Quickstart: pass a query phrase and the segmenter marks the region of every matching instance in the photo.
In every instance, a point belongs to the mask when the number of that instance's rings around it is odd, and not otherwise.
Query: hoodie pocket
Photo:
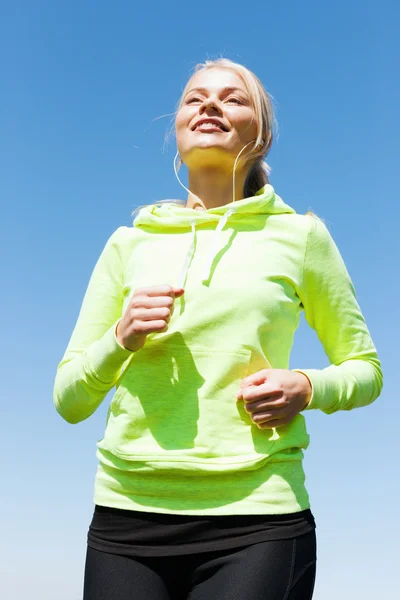
[[[246,349],[209,348],[182,344],[145,345],[133,358],[111,403],[105,436],[99,446],[110,451],[117,457],[136,462],[131,468],[146,470],[185,470],[203,472],[224,472],[255,468],[268,457],[271,446],[271,432],[260,430],[254,425],[244,409],[243,401],[237,403],[236,396],[242,379],[249,374],[251,352]]]

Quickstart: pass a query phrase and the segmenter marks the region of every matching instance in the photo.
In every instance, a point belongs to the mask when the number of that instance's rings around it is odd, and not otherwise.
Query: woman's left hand
[[[312,390],[310,382],[304,374],[294,371],[283,369],[264,369],[242,380],[240,389],[237,395],[238,401],[243,400],[245,404],[245,409],[251,416],[252,421],[261,429],[273,428],[288,424],[299,413],[306,407],[311,398]]]

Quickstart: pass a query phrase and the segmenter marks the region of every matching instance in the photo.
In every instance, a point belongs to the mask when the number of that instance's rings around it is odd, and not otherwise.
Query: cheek
[[[188,117],[181,113],[178,113],[175,122],[175,129],[176,139],[178,146],[184,144],[187,138],[189,132],[188,127]]]
[[[176,116],[175,121],[175,126],[176,130],[183,128],[184,116],[182,112],[183,111],[179,111]]]
[[[257,137],[258,129],[257,125],[252,115],[239,115],[233,122],[236,130],[241,138],[248,140],[254,139]]]
[[[249,140],[256,139],[258,133],[258,129],[257,124],[253,121],[247,121],[243,123],[241,128],[241,132],[246,141]]]

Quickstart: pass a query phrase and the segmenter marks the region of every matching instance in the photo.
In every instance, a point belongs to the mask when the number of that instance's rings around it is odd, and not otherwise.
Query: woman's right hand
[[[159,333],[167,331],[169,322],[172,314],[175,299],[182,296],[184,292],[183,288],[179,288],[166,285],[160,285],[146,288],[136,289],[126,310],[117,327],[116,334],[119,343],[125,348],[131,351],[137,351],[144,346],[148,334],[155,332]]]

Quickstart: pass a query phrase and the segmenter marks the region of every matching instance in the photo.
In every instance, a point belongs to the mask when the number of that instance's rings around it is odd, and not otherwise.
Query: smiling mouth
[[[215,131],[220,132],[227,132],[227,129],[220,123],[216,121],[212,120],[204,120],[197,124],[192,130],[194,131],[201,130],[205,132],[211,132]]]

